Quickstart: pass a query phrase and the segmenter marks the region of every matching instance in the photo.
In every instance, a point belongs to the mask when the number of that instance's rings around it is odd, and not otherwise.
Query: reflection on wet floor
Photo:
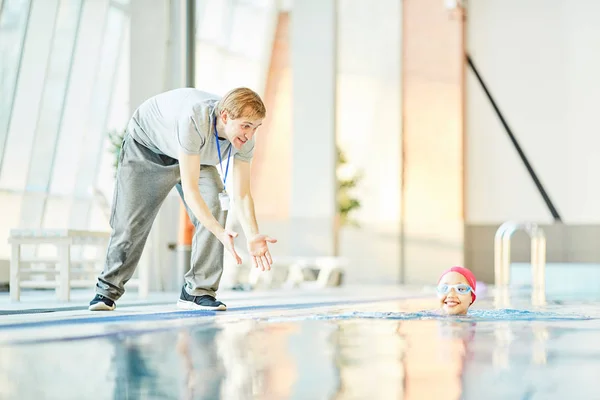
[[[569,313],[570,318],[549,320],[437,319],[389,319],[407,308],[390,303],[362,307],[362,310],[314,311],[323,318],[296,319],[268,316],[231,321],[215,319],[207,324],[180,327],[152,333],[113,335],[101,338],[0,346],[0,399],[337,399],[477,399],[568,398],[587,399],[600,398],[600,391],[595,383],[600,373],[600,345],[597,340],[600,324],[597,319],[579,320]],[[547,310],[557,316],[556,310]]]

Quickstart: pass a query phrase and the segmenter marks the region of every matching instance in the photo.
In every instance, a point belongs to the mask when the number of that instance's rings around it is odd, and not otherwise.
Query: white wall
[[[441,272],[450,266],[463,264],[463,178],[462,174],[463,154],[463,106],[462,102],[463,74],[463,28],[460,15],[448,12],[443,3],[437,0],[403,0],[403,38],[403,156],[403,263],[402,282],[414,284],[435,282]]]
[[[179,59],[180,54],[173,51],[169,54],[169,30],[170,26],[169,19],[169,4],[160,0],[132,0],[130,6],[131,23],[130,68],[130,115],[144,101],[155,95],[172,88],[169,74],[169,56]],[[174,76],[180,71],[172,71]],[[171,45],[175,47],[175,43]]]
[[[348,227],[342,230],[340,236],[340,253],[350,261],[347,278],[349,282],[375,282],[398,283],[400,275],[400,245],[402,142],[402,71],[401,67],[402,49],[402,0],[379,0],[371,2],[360,0],[339,0],[338,5],[338,48],[337,137],[339,146],[343,149],[350,165],[362,173],[363,178],[354,192],[355,196],[361,203],[361,207],[353,216],[361,224],[359,229]]]
[[[294,2],[290,23],[290,58],[292,65],[292,102],[293,106],[292,123],[292,138],[291,197],[289,213],[294,237],[291,247],[294,255],[333,255],[334,250],[335,194],[335,133],[336,85],[336,0],[304,0]]]
[[[565,223],[575,224],[600,222],[600,169],[598,119],[594,115],[600,102],[600,54],[596,51],[600,46],[600,25],[596,22],[600,11],[600,2],[592,0],[478,0],[469,3],[468,20],[468,49],[478,69]],[[532,220],[545,223],[552,221],[552,217],[473,74],[469,72],[467,84],[467,130],[466,219],[468,224],[497,224],[509,219]]]

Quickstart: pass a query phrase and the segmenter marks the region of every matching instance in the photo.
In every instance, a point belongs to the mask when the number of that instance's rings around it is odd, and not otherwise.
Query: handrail
[[[498,229],[495,236],[494,256],[495,256],[494,270],[495,276],[495,285],[504,290],[504,301],[507,302],[507,288],[510,282],[510,262],[511,240],[513,234],[520,230],[526,232],[530,238],[531,242],[531,256],[532,278],[532,303],[536,305],[542,305],[546,303],[545,292],[545,276],[546,254],[546,238],[543,229],[536,224],[531,222],[523,223],[509,221],[502,224]]]
[[[477,69],[470,55],[466,54],[467,65],[471,68],[488,99],[491,105],[504,128],[509,138],[532,179],[550,212],[556,222],[562,222],[561,217],[556,207],[552,201],[524,152],[517,140],[515,135],[509,126],[505,118],[491,94],[481,75]]]

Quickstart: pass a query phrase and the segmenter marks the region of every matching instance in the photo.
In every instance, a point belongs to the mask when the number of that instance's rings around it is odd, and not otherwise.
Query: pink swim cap
[[[473,273],[469,269],[462,267],[458,266],[454,266],[443,272],[438,281],[438,284],[446,274],[450,272],[456,272],[460,274],[465,277],[472,289],[471,294],[472,298],[472,302],[475,302],[476,296],[475,292],[476,290],[476,279]]]

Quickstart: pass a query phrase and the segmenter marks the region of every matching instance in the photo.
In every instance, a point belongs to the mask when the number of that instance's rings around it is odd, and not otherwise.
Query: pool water
[[[494,309],[492,299],[479,299],[467,317],[445,317],[425,308],[429,303],[416,300],[385,301],[296,310],[272,309],[268,312],[230,313],[226,318],[209,314],[172,313],[155,322],[112,319],[98,324],[103,335],[78,337],[67,333],[79,330],[77,323],[57,325],[66,335],[60,340],[4,341],[0,346],[0,399],[308,399],[416,399],[600,399],[600,303],[575,301],[535,308],[527,307],[527,297],[513,302],[511,309]]]

